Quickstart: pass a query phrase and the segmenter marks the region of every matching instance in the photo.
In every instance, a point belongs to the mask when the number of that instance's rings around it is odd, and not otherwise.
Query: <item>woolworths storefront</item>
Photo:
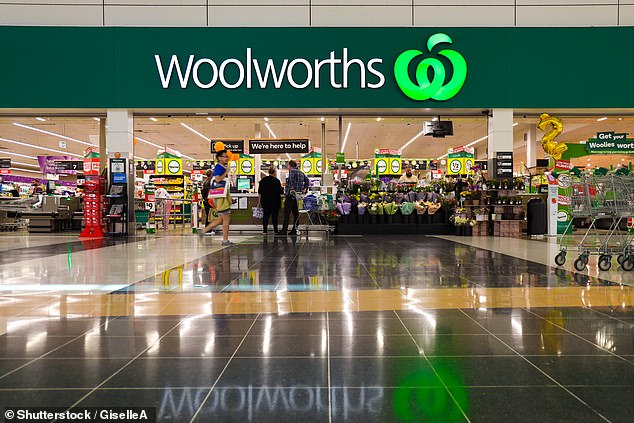
[[[512,152],[510,166],[515,174],[545,156],[539,144],[543,133],[534,130],[539,114],[546,112],[564,119],[564,129],[558,141],[577,143],[591,139],[599,132],[628,133],[634,120],[634,80],[629,73],[634,66],[634,51],[628,47],[634,37],[634,27],[606,28],[124,28],[0,27],[2,62],[0,69],[0,145],[5,151],[31,157],[52,152],[81,155],[86,145],[75,144],[76,139],[88,144],[98,142],[100,130],[106,134],[101,143],[109,153],[129,158],[151,158],[158,148],[168,146],[183,153],[185,170],[193,170],[197,160],[211,158],[211,151],[203,139],[242,139],[248,148],[248,138],[309,139],[311,147],[319,147],[329,160],[341,152],[346,163],[352,159],[360,166],[378,150],[399,152],[422,172],[434,165],[438,171],[449,172],[446,161],[450,149],[473,148],[473,160],[485,162],[501,152]],[[433,119],[453,121],[453,136],[444,138],[425,137],[422,124]],[[52,126],[59,116],[88,119],[76,133],[69,122],[62,128]],[[253,118],[246,124],[237,118]]]

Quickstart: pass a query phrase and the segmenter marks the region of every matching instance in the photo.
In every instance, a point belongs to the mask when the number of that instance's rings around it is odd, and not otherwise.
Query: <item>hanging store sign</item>
[[[214,165],[214,162],[210,160],[206,160],[208,161],[194,161],[193,164],[192,174],[203,174],[207,172],[205,171],[212,169]]]
[[[67,160],[59,161],[55,160],[54,163],[55,170],[58,172],[67,171],[83,171],[83,161],[75,161]]]
[[[309,139],[279,139],[273,140],[251,139],[249,142],[249,148],[250,154],[267,154],[290,153],[308,153],[309,149]]]
[[[634,154],[634,138],[627,138],[627,133],[602,132],[598,132],[596,138],[591,138],[585,143],[587,154]]]
[[[495,163],[496,167],[495,172],[496,177],[513,177],[513,152],[496,152]]]
[[[226,150],[231,152],[240,154],[244,152],[244,140],[232,139],[223,140],[222,138],[217,140],[211,140],[211,153],[216,153],[215,146],[217,142],[222,142]]]
[[[0,158],[0,174],[6,175],[10,174],[11,162],[11,158]]]
[[[143,171],[144,174],[155,174],[156,172],[156,162],[151,160],[147,160],[145,161],[136,161],[135,164],[135,169],[138,171]]]

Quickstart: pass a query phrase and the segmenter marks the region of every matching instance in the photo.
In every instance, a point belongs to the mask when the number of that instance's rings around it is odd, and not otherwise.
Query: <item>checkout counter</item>
[[[20,212],[20,217],[29,219],[28,230],[31,233],[43,233],[74,230],[80,230],[82,223],[82,215],[80,201],[79,197],[44,196],[41,209],[31,209]]]

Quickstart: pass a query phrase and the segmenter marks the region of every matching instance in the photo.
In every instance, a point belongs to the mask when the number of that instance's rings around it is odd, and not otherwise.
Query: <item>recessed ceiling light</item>
[[[148,118],[152,121],[157,122],[158,120],[158,119],[154,117],[152,117]]]
[[[622,158],[621,161],[624,161],[626,159]]]
[[[94,117],[93,119],[98,122],[100,122],[100,118]]]
[[[204,135],[193,128],[186,124],[181,122],[181,125],[190,131],[204,139],[209,142],[211,142],[210,139],[205,136]]]
[[[607,117],[602,117],[596,120],[599,122],[600,121],[604,121],[608,119]]]
[[[209,117],[207,117],[207,120],[211,122],[212,120],[213,122],[213,118]]]
[[[34,118],[39,121],[45,122],[46,120],[45,118],[39,117]]]
[[[320,118],[321,122],[325,122],[325,117],[322,117]]]
[[[591,164],[589,163],[585,166],[590,167],[591,167]]]
[[[267,122],[269,122],[269,118],[268,117],[264,117],[264,121]]]
[[[380,122],[384,119],[381,117],[377,117],[376,120],[378,122]]]
[[[619,117],[618,120],[621,121],[623,120],[623,117]]]
[[[83,160],[83,156],[82,156],[75,154],[70,153],[66,151],[62,151],[40,146],[30,144],[19,141],[9,139],[0,137],[0,141],[11,143],[24,146],[53,152],[58,153],[65,155],[82,158]]]
[[[57,137],[63,139],[79,143],[85,145],[90,146],[94,145],[93,144],[83,141],[52,132],[22,124],[14,122],[13,124],[16,126],[38,132]]]
[[[514,127],[520,124],[518,123],[514,123],[513,126]]]
[[[438,121],[438,118],[436,117],[431,120],[433,121]]]

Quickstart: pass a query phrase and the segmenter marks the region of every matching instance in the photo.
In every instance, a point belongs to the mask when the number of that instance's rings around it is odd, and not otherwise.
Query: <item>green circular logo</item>
[[[164,169],[164,165],[162,160],[158,160],[156,163],[156,170],[158,174],[163,174]]]
[[[322,173],[322,160],[320,159],[316,161],[316,165],[317,171],[318,173]]]
[[[466,79],[467,71],[467,65],[463,56],[454,50],[445,49],[438,52],[438,54],[448,58],[453,68],[453,76],[445,85],[446,73],[444,64],[437,58],[429,57],[422,60],[418,65],[415,72],[416,83],[412,82],[408,71],[411,60],[425,53],[418,50],[408,50],[400,54],[397,58],[394,65],[394,73],[397,84],[403,93],[411,99],[421,101],[431,99],[442,101],[452,98],[460,91]],[[427,44],[428,50],[431,54],[433,48],[440,43],[452,44],[452,39],[447,35],[440,32],[429,37]],[[430,82],[428,72],[431,67],[433,76]]]
[[[177,160],[170,160],[167,167],[169,172],[172,174],[176,174],[180,172],[181,168],[181,165],[179,161]]]
[[[379,161],[378,159],[376,166],[378,174],[379,173],[385,173],[387,169],[387,164],[385,160],[384,159],[380,159]]]
[[[251,162],[248,160],[243,160],[241,164],[241,169],[242,173],[247,174],[248,174],[252,171],[253,167]]]
[[[391,172],[395,174],[400,173],[400,165],[399,160],[392,160],[391,165]]]
[[[302,163],[302,169],[304,173],[310,173],[312,169],[312,164],[310,160],[304,160]]]

